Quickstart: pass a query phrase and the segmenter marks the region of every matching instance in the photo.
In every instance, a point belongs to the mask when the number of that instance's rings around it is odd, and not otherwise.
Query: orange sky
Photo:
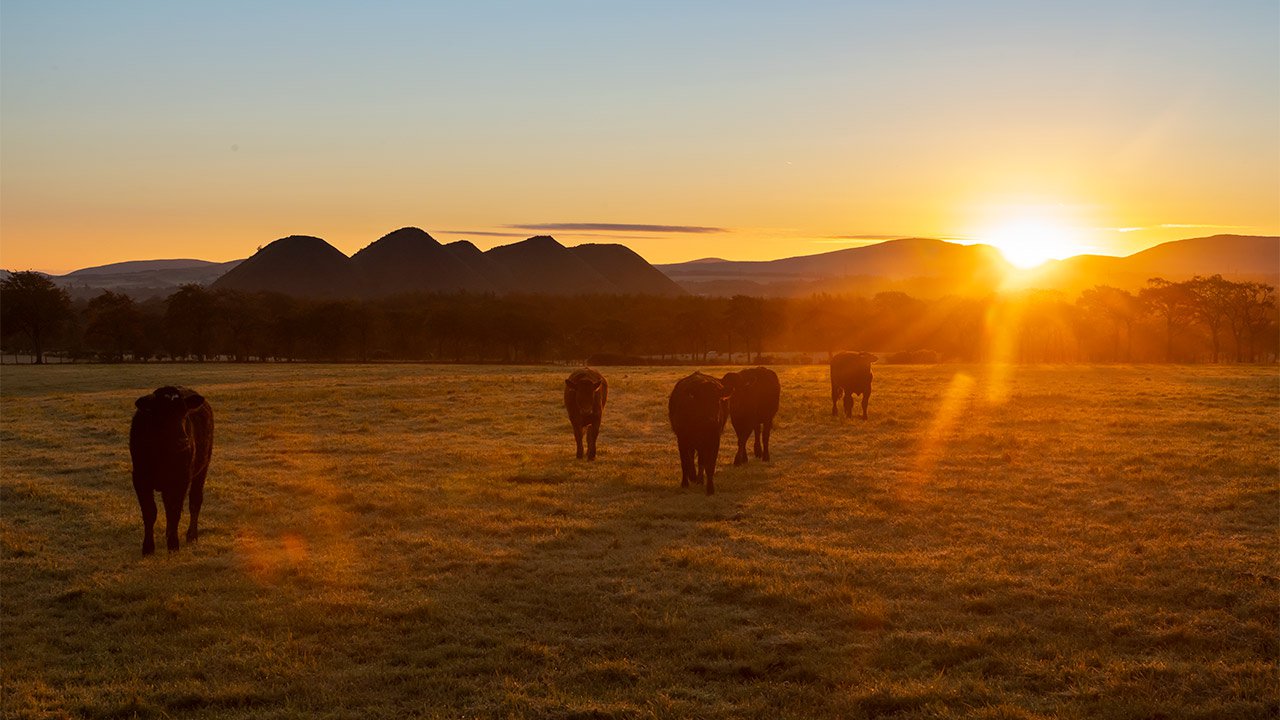
[[[134,16],[104,6],[9,2],[0,9],[0,267],[58,272],[115,261],[183,257],[230,261],[289,233],[319,235],[349,254],[402,225],[419,225],[444,242],[467,237],[483,248],[547,232],[567,244],[622,241],[654,263],[712,256],[755,260],[809,254],[904,235],[1012,242],[1050,228],[1058,251],[1124,254],[1167,240],[1223,233],[1280,234],[1280,10],[1272,3],[1204,4],[1161,10],[1098,1],[1051,9],[985,2],[958,8],[911,2],[789,10],[751,3],[661,6],[661,13],[550,2],[538,9],[331,7],[291,15],[288,1],[265,11],[251,3],[198,8],[153,3]]]

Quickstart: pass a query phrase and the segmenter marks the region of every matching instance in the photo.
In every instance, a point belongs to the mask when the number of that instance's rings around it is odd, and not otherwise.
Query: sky
[[[0,6],[0,267],[58,272],[118,261],[162,258],[239,259],[280,236],[319,235],[348,255],[402,225],[421,227],[443,242],[467,238],[484,248],[551,233],[564,243],[623,242],[654,263],[701,258],[764,259],[809,254],[906,236],[1045,245],[1042,252],[1126,254],[1163,241],[1223,233],[1280,234],[1280,4],[1276,0],[1011,2],[438,2],[80,2],[5,0]]]

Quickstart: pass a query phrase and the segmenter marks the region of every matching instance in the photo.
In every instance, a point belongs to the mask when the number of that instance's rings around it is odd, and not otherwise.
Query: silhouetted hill
[[[1050,262],[1033,270],[1012,274],[1012,268],[993,247],[982,245],[961,245],[933,239],[902,239],[826,253],[760,262],[737,262],[706,259],[657,267],[688,291],[703,294],[743,294],[791,296],[823,292],[869,295],[886,290],[899,290],[920,297],[954,294],[982,294],[1000,289],[1006,276],[1019,280],[1018,286],[1061,290],[1071,294],[1101,283],[1132,290],[1144,286],[1151,276],[1181,281],[1194,275],[1220,274],[1234,280],[1280,281],[1280,237],[1223,235],[1164,243],[1126,257],[1087,255]]]
[[[251,292],[271,291],[299,297],[336,298],[358,296],[360,288],[359,276],[350,258],[320,238],[308,236],[290,236],[272,242],[212,283],[213,289],[230,289]]]
[[[654,267],[629,248],[615,244],[590,244],[567,248],[549,236],[539,236],[484,252],[465,239],[442,245],[421,229],[409,227],[388,234],[350,258],[317,237],[293,236],[272,242],[248,260],[219,263],[188,259],[125,262],[84,269],[51,279],[77,297],[90,297],[108,288],[142,298],[167,295],[182,284],[193,283],[225,288],[316,297],[368,297],[403,292],[592,293],[748,295],[793,296],[827,292],[866,295],[893,289],[923,298],[952,294],[984,294],[1001,289],[1006,276],[1021,279],[1021,286],[1057,289],[1072,293],[1101,283],[1136,290],[1152,277],[1180,280],[1196,275],[1221,274],[1229,279],[1280,283],[1280,237],[1224,235],[1168,242],[1126,257],[1080,256],[1015,273],[995,248],[916,238],[770,261],[733,261],[711,258]]]
[[[633,294],[664,295],[680,295],[685,293],[678,285],[632,250],[620,244],[583,244],[569,249],[609,281],[617,291]]]
[[[239,264],[240,260],[221,263],[190,259],[129,261],[82,269],[55,278],[54,282],[65,288],[76,297],[94,296],[105,290],[125,293],[138,298],[143,298],[168,295],[181,286],[187,284],[208,285]]]
[[[1217,235],[1164,243],[1125,257],[1083,255],[1047,263],[1034,271],[1030,282],[1036,285],[1073,292],[1101,284],[1132,290],[1144,286],[1149,278],[1160,277],[1173,281],[1184,280],[1196,275],[1205,276],[1219,274],[1233,281],[1260,281],[1275,284],[1280,280],[1280,236]]]
[[[1186,275],[1205,274],[1205,268],[1214,268],[1211,272],[1226,275],[1280,275],[1280,236],[1248,236],[1224,234],[1164,243],[1124,258],[1129,263],[1164,275]]]
[[[536,236],[513,244],[492,248],[483,255],[512,277],[512,284],[507,288],[513,292],[553,294],[609,293],[618,291],[611,282],[580,257],[572,252],[550,236]]]
[[[444,245],[445,250],[465,264],[493,287],[499,289],[512,287],[516,281],[509,271],[497,264],[481,250],[467,240],[460,240]]]
[[[893,289],[908,291],[921,296],[986,292],[998,286],[1010,266],[994,248],[984,245],[962,245],[929,238],[907,238],[819,254],[768,261],[727,261],[708,259],[657,267],[688,291],[706,294],[733,294],[798,295],[819,292],[852,292],[866,294]]]
[[[442,245],[420,228],[406,227],[388,234],[349,258],[319,238],[296,236],[273,242],[214,283],[212,287],[316,297],[372,297],[411,292],[480,292],[548,294],[617,293],[680,294],[680,288],[629,249],[618,245],[591,245],[568,249],[550,236],[539,236],[482,252],[467,240]]]
[[[388,234],[356,253],[351,259],[363,285],[364,293],[369,296],[382,296],[408,292],[447,292],[469,291],[473,292],[496,291],[498,287],[452,253],[423,230],[415,227],[405,227]]]
[[[65,279],[104,276],[129,275],[146,272],[182,271],[191,270],[207,270],[226,264],[196,259],[160,259],[158,260],[128,261],[83,268],[61,276]],[[233,261],[233,265],[240,261]]]

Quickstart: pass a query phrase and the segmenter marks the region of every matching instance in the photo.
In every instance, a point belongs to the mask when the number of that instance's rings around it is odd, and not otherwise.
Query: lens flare
[[[1085,252],[1087,248],[1082,241],[1079,232],[1069,227],[1038,219],[1021,219],[998,227],[984,234],[983,241],[997,248],[1010,263],[1020,268],[1033,268],[1053,259],[1062,259]]]

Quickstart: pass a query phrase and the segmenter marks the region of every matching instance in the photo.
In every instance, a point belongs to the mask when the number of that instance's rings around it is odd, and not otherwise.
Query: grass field
[[[578,462],[560,398],[565,369],[520,367],[151,365],[5,368],[0,379],[0,505],[3,713],[6,717],[169,717],[926,718],[1271,718],[1280,713],[1280,374],[1275,367],[1069,366],[1012,368],[878,366],[869,421],[831,419],[825,367],[782,368],[783,400],[769,464],[721,467],[715,497],[679,488],[679,466],[665,415],[666,393],[687,368],[613,368],[598,461]],[[141,558],[141,522],[129,478],[127,431],[133,399],[159,385],[180,382],[205,393],[214,407],[218,429],[198,544]]]

